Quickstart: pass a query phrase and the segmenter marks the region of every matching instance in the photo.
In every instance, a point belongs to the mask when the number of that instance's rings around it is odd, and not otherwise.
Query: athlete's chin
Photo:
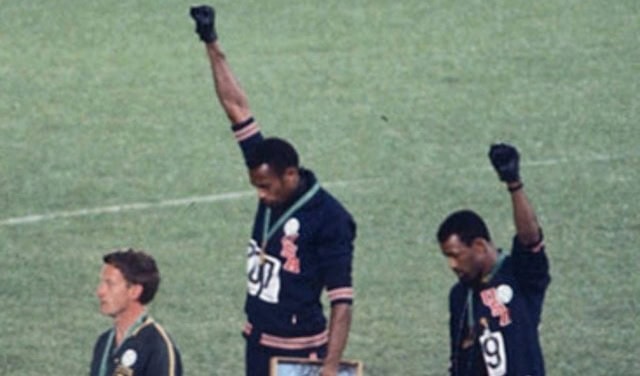
[[[101,314],[105,315],[106,316],[113,316],[112,308],[111,310],[107,303],[101,302],[99,307]]]
[[[464,284],[468,284],[472,283],[473,280],[474,279],[467,274],[463,273],[456,273],[458,278],[460,282]]]

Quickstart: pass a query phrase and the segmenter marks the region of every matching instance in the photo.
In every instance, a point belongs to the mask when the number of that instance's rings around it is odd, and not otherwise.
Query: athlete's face
[[[463,283],[467,283],[479,280],[482,276],[483,270],[482,255],[485,253],[484,244],[480,238],[474,240],[470,246],[461,241],[457,235],[453,234],[444,242],[440,244],[443,255],[447,258],[449,267]]]
[[[263,164],[253,169],[249,169],[249,173],[251,184],[256,188],[259,199],[268,206],[273,207],[283,204],[291,197],[297,187],[298,181],[298,171],[294,168],[288,168],[280,177],[268,164]]]
[[[106,263],[102,268],[100,281],[96,290],[96,294],[99,300],[101,313],[114,318],[126,311],[139,297],[141,286],[128,283],[118,268]]]

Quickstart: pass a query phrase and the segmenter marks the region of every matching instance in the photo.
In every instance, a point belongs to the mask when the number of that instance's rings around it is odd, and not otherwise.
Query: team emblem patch
[[[503,327],[511,323],[510,313],[508,308],[505,304],[502,299],[506,299],[511,300],[513,293],[510,287],[506,285],[500,285],[504,286],[503,291],[503,297],[500,296],[497,288],[492,288],[486,289],[480,292],[481,299],[484,305],[489,308],[492,316],[499,318],[499,325]]]
[[[300,261],[297,255],[298,246],[295,243],[299,235],[300,223],[298,219],[294,218],[290,218],[284,225],[284,235],[281,241],[282,248],[279,254],[286,259],[283,268],[285,271],[296,274],[300,274]]]
[[[512,300],[513,296],[513,290],[509,285],[503,284],[499,286],[498,286],[496,290],[496,294],[499,301],[503,304],[507,304]]]
[[[291,218],[285,223],[284,228],[284,232],[285,236],[297,236],[300,228],[300,221],[295,218]]]

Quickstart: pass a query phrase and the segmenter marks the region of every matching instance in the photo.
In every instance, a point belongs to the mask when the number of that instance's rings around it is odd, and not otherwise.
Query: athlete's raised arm
[[[221,105],[232,124],[240,124],[246,121],[252,117],[247,98],[232,71],[221,48],[215,26],[215,10],[210,6],[206,5],[196,6],[191,8],[190,13],[196,24],[195,30],[205,46],[206,52],[210,63],[216,94]]]
[[[495,144],[490,147],[489,157],[500,179],[507,184],[507,188],[511,195],[514,221],[518,238],[521,243],[534,248],[542,242],[542,233],[533,208],[524,190],[524,185],[521,181],[519,167],[519,154],[516,148],[507,144]]]

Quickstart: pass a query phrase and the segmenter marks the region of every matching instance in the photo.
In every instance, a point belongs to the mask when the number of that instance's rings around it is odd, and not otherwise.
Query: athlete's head
[[[299,183],[299,161],[297,152],[291,144],[284,140],[277,138],[266,138],[254,147],[247,157],[247,165],[251,183],[257,190],[259,198],[265,204],[271,206],[277,206],[287,201],[295,191]]]
[[[481,217],[471,210],[461,210],[451,214],[443,221],[438,230],[437,236],[443,255],[447,258],[449,266],[462,282],[468,283],[478,281],[488,272],[495,261],[495,250],[491,243],[491,238],[488,229]]]
[[[126,250],[120,250],[107,254],[103,258],[104,264],[102,269],[100,282],[96,290],[96,294],[100,301],[100,309],[103,314],[115,317],[126,310],[133,304],[145,305],[152,301],[160,282],[160,274],[154,259],[144,251]]]

